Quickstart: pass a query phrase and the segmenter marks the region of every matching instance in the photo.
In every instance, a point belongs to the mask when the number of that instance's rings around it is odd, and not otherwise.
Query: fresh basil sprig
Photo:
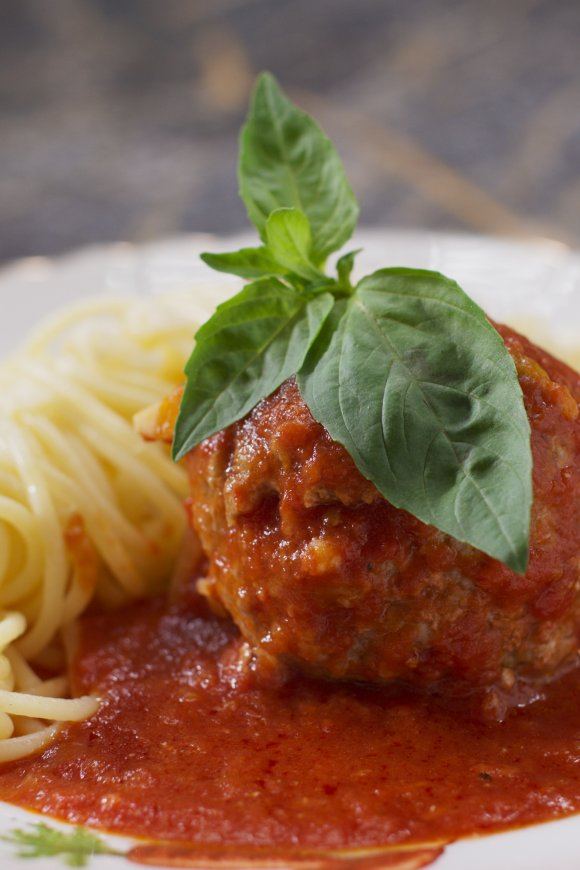
[[[396,268],[381,270],[363,279],[314,343],[298,376],[299,389],[314,417],[323,423],[331,436],[345,446],[363,475],[371,480],[394,506],[404,508],[420,519],[521,569],[527,560],[527,537],[521,534],[521,506],[529,497],[529,427],[525,411],[518,413],[523,400],[513,364],[498,333],[456,283],[439,274],[421,270]]]
[[[327,255],[347,242],[355,226],[358,209],[336,151],[312,119],[291,105],[270,74],[263,74],[258,81],[242,138],[239,171],[241,193],[264,244],[228,254],[204,254],[203,258],[211,267],[256,280],[219,308],[196,335],[196,345],[186,368],[187,381],[174,438],[174,456],[179,459],[205,438],[243,417],[292,374],[313,416],[349,452],[360,472],[395,506],[502,561],[516,572],[525,572],[528,560],[530,515],[532,499],[530,430],[515,366],[503,342],[482,311],[455,282],[434,271],[400,268],[383,269],[352,285],[355,250],[337,260],[337,278],[325,275],[322,265]]]
[[[292,207],[301,210],[307,217],[312,228],[314,261],[320,263],[332,252],[339,249],[351,236],[357,222],[359,210],[357,202],[349,185],[340,159],[333,145],[313,119],[293,105],[285,96],[271,75],[263,73],[258,79],[247,120],[241,135],[239,169],[240,194],[246,206],[250,218],[264,239],[266,223],[272,211],[282,207]]]
[[[227,253],[203,253],[200,258],[209,266],[217,271],[233,274],[246,279],[255,279],[268,276],[282,275],[286,272],[280,264],[275,261],[267,247],[263,246],[254,248],[245,248],[235,252]]]
[[[333,305],[334,298],[329,292],[315,293],[301,292],[275,278],[264,278],[249,284],[238,294],[218,307],[215,313],[197,333],[195,349],[186,367],[187,381],[175,432],[174,447],[176,458],[180,458],[203,439],[246,415],[261,399],[268,395],[302,367],[305,356]]]

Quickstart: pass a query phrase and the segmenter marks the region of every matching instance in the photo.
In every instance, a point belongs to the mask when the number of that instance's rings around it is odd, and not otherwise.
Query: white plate
[[[436,269],[457,280],[494,318],[510,323],[561,355],[578,358],[580,347],[580,256],[557,243],[540,240],[534,243],[518,243],[481,237],[373,230],[359,233],[351,247],[364,247],[357,263],[357,274],[389,265],[405,265]],[[217,240],[208,236],[197,235],[140,246],[122,244],[86,249],[59,259],[27,258],[0,272],[0,356],[6,355],[41,317],[67,304],[94,294],[145,294],[176,290],[195,290],[196,284],[213,285],[224,295],[238,288],[239,280],[211,272],[197,257],[202,250],[230,250],[252,241],[247,237]],[[447,848],[435,866],[439,870],[545,870],[546,866],[566,870],[580,869],[580,815],[563,820],[497,835],[458,842]],[[65,866],[61,858],[42,858],[32,862],[14,858],[14,846],[0,841],[0,867],[4,870],[54,870]],[[39,817],[0,803],[0,838],[16,828],[40,821]],[[97,870],[121,870],[130,866],[123,858],[98,857],[91,862]],[[106,838],[121,851],[131,844],[126,838]]]

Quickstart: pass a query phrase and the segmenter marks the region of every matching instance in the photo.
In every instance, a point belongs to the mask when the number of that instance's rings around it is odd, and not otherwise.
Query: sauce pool
[[[74,822],[101,827],[115,832],[216,847],[337,849],[453,840],[461,836],[534,823],[573,813],[580,809],[580,671],[570,672],[546,690],[545,698],[513,714],[504,724],[484,723],[423,697],[362,687],[298,680],[274,689],[249,684],[234,663],[238,637],[230,624],[209,615],[156,601],[84,619],[74,677],[77,692],[97,691],[104,701],[98,713],[87,722],[68,726],[40,756],[5,766],[0,772],[0,798]]]

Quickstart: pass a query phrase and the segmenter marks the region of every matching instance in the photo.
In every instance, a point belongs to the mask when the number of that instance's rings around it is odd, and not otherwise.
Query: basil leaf
[[[243,417],[260,401],[300,368],[307,352],[333,305],[333,298],[329,292],[311,296],[286,285],[274,278],[265,278],[248,285],[234,297],[218,307],[212,317],[197,331],[195,347],[186,367],[187,381],[176,426],[173,448],[174,459],[179,459],[205,438]]]
[[[349,252],[340,257],[337,262],[336,265],[339,286],[344,290],[351,291],[352,287],[350,279],[351,274],[354,267],[354,261],[357,254],[361,252],[360,248]]]
[[[221,253],[201,253],[201,259],[209,266],[215,270],[236,275],[246,279],[254,279],[266,276],[277,276],[285,274],[286,270],[273,258],[265,245],[257,248],[244,248],[235,252]]]
[[[434,272],[399,268],[381,270],[362,280],[351,298],[337,303],[298,375],[298,385],[314,417],[347,449],[362,474],[373,482],[388,501],[463,542],[467,542],[523,574],[528,560],[530,511],[532,499],[530,429],[514,364],[500,337],[479,308],[456,283]]]
[[[352,234],[358,218],[358,205],[346,178],[341,161],[333,145],[311,117],[295,107],[285,96],[272,76],[265,73],[258,80],[253,96],[249,114],[241,135],[239,169],[240,194],[246,205],[249,217],[264,238],[265,224],[271,212],[281,207],[294,207],[303,211],[310,221],[313,237],[313,258],[315,263],[322,262],[329,253],[341,247]]]
[[[266,223],[265,231],[268,248],[273,258],[289,271],[308,280],[320,280],[324,274],[314,267],[310,259],[312,248],[312,238],[310,225],[308,219],[304,213],[297,209],[291,208],[281,208],[271,213]]]

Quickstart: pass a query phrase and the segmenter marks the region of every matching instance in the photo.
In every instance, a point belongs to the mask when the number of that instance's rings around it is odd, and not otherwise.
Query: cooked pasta
[[[63,722],[81,720],[96,711],[97,698],[70,698],[62,635],[95,597],[105,606],[115,606],[160,589],[170,577],[186,525],[182,502],[187,490],[184,474],[161,445],[145,443],[132,427],[133,414],[169,393],[180,380],[195,326],[215,304],[215,296],[204,305],[203,294],[196,294],[197,301],[184,297],[100,299],[72,308],[42,326],[22,349],[0,367],[0,761],[16,759],[44,747]]]

